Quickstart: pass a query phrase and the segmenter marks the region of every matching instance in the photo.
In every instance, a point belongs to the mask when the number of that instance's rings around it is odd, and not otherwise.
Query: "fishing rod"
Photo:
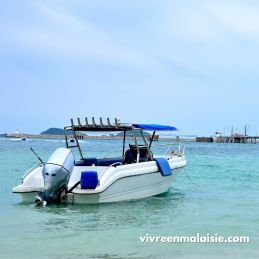
[[[38,159],[43,165],[45,165],[45,161],[44,163],[43,161],[37,154],[33,149],[31,146],[30,149]]]

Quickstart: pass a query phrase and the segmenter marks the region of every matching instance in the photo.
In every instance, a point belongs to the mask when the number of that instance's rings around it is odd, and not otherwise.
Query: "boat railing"
[[[166,157],[170,157],[174,156],[183,157],[184,155],[184,151],[185,147],[183,144],[169,143],[165,143],[167,144],[163,144],[153,145],[154,149],[156,147],[168,147],[165,152],[164,156]],[[106,168],[106,169],[103,173],[98,182],[99,185],[101,179],[111,167],[123,165],[123,163],[121,162],[115,162]],[[124,149],[117,149],[110,151],[103,157],[106,158],[107,158],[109,154],[110,154],[114,152],[122,151]]]
[[[99,180],[98,181],[98,185],[100,185],[100,182],[105,173],[112,167],[116,167],[124,164],[121,162],[116,162],[108,166],[108,168],[106,168],[106,169],[102,174]]]
[[[165,144],[159,144],[153,145],[153,149],[155,149],[157,147],[167,147],[165,152],[164,155],[164,156],[168,156],[170,157],[174,155],[174,156],[178,156],[180,157],[184,156],[185,152],[185,146],[182,144],[171,143],[167,143]]]
[[[166,150],[164,154],[164,156],[170,156],[174,155],[179,156],[184,156],[185,152],[185,146],[183,144],[175,143],[168,143],[164,144],[156,144],[152,146],[154,150],[157,147],[167,147]],[[110,154],[112,154],[116,152],[122,152],[123,149],[114,149],[104,154],[103,158],[108,158]]]
[[[26,171],[22,177],[22,184],[23,182],[27,175],[28,175],[34,170],[39,167],[42,167],[42,163],[38,163],[40,164],[37,164],[33,166],[28,170]]]

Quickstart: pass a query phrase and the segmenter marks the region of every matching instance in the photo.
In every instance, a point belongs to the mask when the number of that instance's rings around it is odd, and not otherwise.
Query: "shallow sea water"
[[[64,146],[63,140],[28,140],[28,142],[1,138],[0,144],[0,258],[121,258],[259,258],[259,145],[243,144],[185,143],[187,163],[186,172],[190,179],[183,173],[177,177],[169,191],[165,194],[140,200],[98,205],[54,205],[43,207],[35,207],[31,204],[22,204],[19,197],[11,192],[12,187],[20,183],[22,175],[32,166],[38,162],[28,147],[33,147],[45,161],[57,147]],[[199,233],[204,236],[208,233],[226,236],[250,236],[250,243],[219,243],[215,244],[195,243],[141,243],[139,237],[148,234],[152,236],[190,236]],[[85,141],[81,144],[84,150],[88,150],[87,156],[97,155],[102,156],[111,149],[120,148],[120,141]],[[97,153],[93,150],[97,149],[102,150]]]

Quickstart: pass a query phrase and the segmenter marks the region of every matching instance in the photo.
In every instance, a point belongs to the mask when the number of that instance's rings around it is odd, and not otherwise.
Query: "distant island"
[[[40,133],[42,136],[42,134],[47,135],[64,135],[64,129],[58,128],[50,128]],[[71,134],[72,134],[72,130],[71,133],[69,132]]]
[[[64,129],[58,128],[50,128],[40,133],[40,135],[64,135]],[[68,130],[67,133],[68,135],[72,135],[73,133],[73,131],[72,130]],[[81,135],[85,135],[87,134],[81,133],[79,134]]]
[[[46,130],[40,133],[40,134],[53,135],[64,135],[64,129],[56,128],[50,128]]]

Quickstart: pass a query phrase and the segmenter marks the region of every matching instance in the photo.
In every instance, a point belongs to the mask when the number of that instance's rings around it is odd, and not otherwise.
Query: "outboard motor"
[[[70,177],[74,164],[74,157],[72,153],[69,149],[65,148],[59,148],[54,151],[49,159],[42,169],[42,173],[44,181],[44,189],[37,194],[39,195],[35,197],[35,205],[39,205],[47,203],[60,203],[61,199],[61,195],[67,188]]]

